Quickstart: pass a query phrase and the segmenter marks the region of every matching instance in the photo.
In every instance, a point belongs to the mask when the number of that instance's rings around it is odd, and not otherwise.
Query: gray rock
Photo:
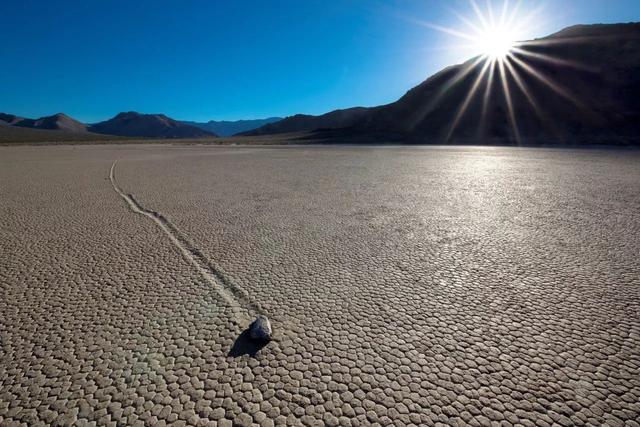
[[[250,326],[250,335],[251,339],[259,341],[267,341],[271,339],[272,331],[271,325],[269,320],[266,316],[262,315],[258,315],[254,322]]]

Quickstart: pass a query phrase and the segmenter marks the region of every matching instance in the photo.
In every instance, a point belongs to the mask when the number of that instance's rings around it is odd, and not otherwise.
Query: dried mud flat
[[[497,148],[310,147],[266,148],[139,146],[0,147],[0,425],[379,425],[640,425],[640,153],[631,151],[561,150]],[[264,347],[253,346],[242,331],[259,311],[269,315],[276,338]]]

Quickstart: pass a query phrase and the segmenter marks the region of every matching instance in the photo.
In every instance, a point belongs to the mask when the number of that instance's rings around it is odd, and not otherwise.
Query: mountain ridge
[[[121,136],[140,137],[171,138],[197,138],[218,137],[215,134],[181,122],[173,119],[163,114],[146,114],[131,111],[120,113],[108,120],[94,124],[88,127],[89,131],[96,133]]]
[[[477,57],[463,63],[446,67],[409,90],[395,102],[367,109],[327,127],[326,117],[334,113],[305,117],[305,127],[297,127],[295,131],[311,131],[320,139],[331,138],[347,142],[351,139],[378,141],[388,138],[391,142],[424,143],[481,143],[486,140],[503,144],[518,144],[528,141],[571,143],[571,138],[607,140],[640,144],[640,28],[640,23],[581,25],[569,27],[545,37],[522,43],[504,63],[506,87],[498,77],[492,84],[488,82],[488,71],[483,71],[485,63]],[[277,123],[281,128],[266,126],[244,134],[257,135],[280,133],[288,118]]]
[[[350,124],[367,111],[367,107],[354,107],[350,108],[334,110],[324,114],[316,116],[312,115],[300,114],[289,116],[277,122],[266,125],[250,131],[240,133],[239,136],[254,136],[277,133],[285,133],[312,130],[323,128],[330,128],[343,127]]]
[[[59,130],[70,132],[87,132],[87,126],[80,122],[63,113],[57,113],[50,116],[44,116],[37,119],[33,119],[25,118],[11,114],[0,113],[0,118],[6,125],[19,127],[36,129]]]
[[[252,130],[265,125],[280,121],[283,117],[270,117],[262,119],[244,119],[232,121],[226,120],[216,121],[218,120],[210,120],[206,122],[188,121],[182,120],[181,122],[188,125],[194,126],[199,128],[216,134],[223,137],[235,135],[244,132]]]
[[[335,110],[319,115],[298,114],[279,120],[275,118],[229,122],[210,121],[203,123],[174,120],[163,114],[120,113],[111,119],[91,125],[84,124],[62,113],[31,119],[0,113],[0,130],[15,127],[61,130],[69,132],[156,138],[212,138],[217,135],[201,127],[233,123],[253,126],[260,120],[275,120],[257,128],[237,133],[245,138],[285,134],[295,135],[303,142],[392,142],[431,144],[572,144],[578,140],[587,143],[604,142],[640,145],[640,23],[574,25],[544,37],[519,43],[504,61],[492,64],[477,56],[463,63],[446,67],[432,75],[390,104],[373,107],[355,107]]]
[[[59,113],[49,116],[44,116],[37,119],[26,118],[6,113],[0,113],[0,123],[4,127],[14,127],[57,131],[82,134],[89,133],[116,136],[151,138],[210,138],[217,137],[216,134],[182,123],[163,114],[144,114],[131,111],[119,113],[111,119],[92,124],[84,124],[63,113]]]

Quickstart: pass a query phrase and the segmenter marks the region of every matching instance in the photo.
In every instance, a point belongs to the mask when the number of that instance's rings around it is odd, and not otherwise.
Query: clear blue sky
[[[466,59],[470,54],[451,48],[450,37],[419,22],[451,27],[461,25],[453,10],[469,16],[471,9],[468,1],[405,0],[385,1],[362,0],[302,1],[179,1],[145,0],[63,1],[0,0],[0,38],[3,42],[0,54],[0,110],[29,117],[36,117],[61,111],[86,122],[105,120],[120,111],[161,112],[178,119],[198,120],[252,118],[299,113],[319,114],[334,109],[360,105],[369,106],[392,102],[409,89],[446,65]],[[532,9],[542,3],[543,11],[537,25],[526,30],[528,38],[543,36],[569,25],[583,23],[640,21],[640,0],[549,0],[545,2],[524,0],[522,9]],[[482,7],[485,0],[477,0]]]

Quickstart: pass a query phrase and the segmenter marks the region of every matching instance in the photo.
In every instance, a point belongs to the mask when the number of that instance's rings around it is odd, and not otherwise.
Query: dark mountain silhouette
[[[23,120],[24,120],[24,118],[11,114],[4,113],[0,113],[0,123],[4,125],[13,125]]]
[[[161,114],[142,114],[134,112],[119,113],[112,119],[91,125],[84,124],[62,113],[35,119],[24,118],[10,114],[0,113],[0,124],[4,127],[15,127],[45,130],[63,131],[67,134],[78,133],[88,133],[134,137],[173,138],[206,138],[218,136],[213,133],[179,122]]]
[[[206,131],[214,133],[220,136],[230,136],[255,129],[262,126],[282,120],[282,117],[269,117],[271,118],[230,121],[219,121],[211,120],[207,122],[181,121],[181,123],[197,127]]]
[[[317,116],[304,116],[296,128],[285,126],[297,116],[248,132],[253,135],[306,130],[326,129],[308,137],[339,141],[354,138],[361,140],[397,141],[421,143],[496,143],[503,144],[534,143],[566,143],[597,142],[640,143],[640,23],[604,25],[581,25],[570,27],[544,38],[522,43],[502,65],[496,64],[492,83],[489,79],[491,65],[483,72],[485,61],[474,58],[465,63],[446,68],[412,89],[397,101],[388,105],[360,110],[356,115],[329,124],[325,118],[337,112]],[[501,67],[506,77],[499,78]]]
[[[48,129],[31,128],[16,126],[5,125],[0,126],[0,145],[6,144],[25,143],[113,143],[129,141],[129,138],[110,135],[104,135],[87,132],[73,132],[57,129],[54,130]]]
[[[348,108],[350,109],[335,110],[325,114],[318,116],[299,114],[285,118],[277,122],[269,124],[247,132],[240,133],[240,135],[246,135],[250,136],[294,132],[305,131],[319,129],[328,129],[341,128],[350,126],[367,113],[368,109],[363,107]]]
[[[58,113],[51,116],[47,116],[36,119],[31,119],[19,117],[11,114],[0,113],[0,119],[7,124],[13,126],[36,129],[61,130],[68,132],[86,132],[87,128],[86,125],[62,113]]]
[[[218,136],[213,133],[198,128],[194,126],[188,125],[170,118],[162,114],[142,114],[135,112],[124,112],[118,114],[113,118],[90,126],[89,131],[97,133],[122,136],[164,138],[204,138]]]

